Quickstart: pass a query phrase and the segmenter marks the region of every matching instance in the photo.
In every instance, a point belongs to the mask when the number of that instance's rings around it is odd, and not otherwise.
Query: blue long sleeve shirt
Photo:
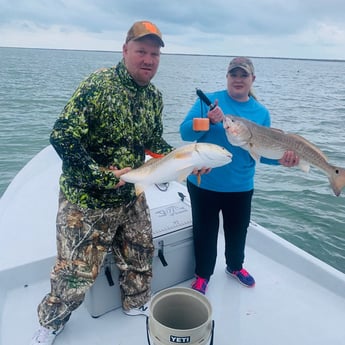
[[[209,174],[202,175],[199,187],[209,190],[221,192],[242,192],[252,190],[254,186],[255,161],[246,150],[236,146],[231,145],[227,138],[223,127],[223,123],[211,124],[209,131],[193,131],[193,118],[207,118],[208,107],[198,99],[194,104],[183,121],[180,126],[180,132],[181,136],[184,141],[193,141],[217,144],[229,150],[233,154],[232,162],[222,167],[213,168]],[[218,104],[222,109],[225,115],[230,114],[243,117],[261,125],[269,127],[271,123],[269,111],[260,103],[251,96],[247,102],[239,102],[233,99],[228,95],[227,90],[223,90],[207,94],[212,103],[218,98]],[[261,158],[261,162],[267,164],[276,165],[280,164],[275,160]],[[192,183],[197,185],[197,177],[191,174],[187,179]]]

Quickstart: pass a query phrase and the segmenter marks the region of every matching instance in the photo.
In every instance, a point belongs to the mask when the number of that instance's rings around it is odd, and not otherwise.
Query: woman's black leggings
[[[196,262],[195,273],[202,278],[210,279],[214,271],[217,254],[217,243],[219,224],[219,214],[222,210],[223,220],[223,225],[225,240],[225,254],[226,264],[230,270],[241,270],[244,259],[244,253],[247,231],[250,221],[251,205],[253,190],[244,192],[218,192],[202,189],[187,181],[187,185],[191,200],[192,210],[195,258]]]

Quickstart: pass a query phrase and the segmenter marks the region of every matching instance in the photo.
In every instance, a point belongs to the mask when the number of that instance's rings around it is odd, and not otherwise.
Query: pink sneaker
[[[208,281],[207,279],[203,278],[200,277],[196,275],[196,277],[194,281],[193,281],[191,286],[192,288],[193,289],[203,294],[205,294],[207,289]]]
[[[254,287],[255,283],[255,281],[253,277],[243,268],[241,270],[235,271],[230,271],[228,267],[225,270],[227,274],[235,278],[243,285],[247,287]]]

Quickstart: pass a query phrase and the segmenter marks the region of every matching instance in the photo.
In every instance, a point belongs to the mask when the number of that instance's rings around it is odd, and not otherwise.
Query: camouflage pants
[[[111,249],[115,255],[115,259],[120,271],[120,286],[123,308],[127,310],[142,305],[150,299],[150,286],[152,275],[152,260],[154,249],[152,240],[151,221],[144,193],[139,196],[134,204],[127,207],[123,206],[115,208],[101,209],[84,209],[68,201],[60,191],[59,206],[57,217],[57,258],[51,273],[51,292],[46,295],[38,307],[39,320],[41,325],[56,330],[63,326],[68,320],[71,314],[84,300],[85,294],[96,278],[105,255]]]

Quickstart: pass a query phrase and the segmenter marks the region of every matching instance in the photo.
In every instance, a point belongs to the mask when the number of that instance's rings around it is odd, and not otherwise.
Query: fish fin
[[[146,187],[146,186],[139,184],[135,184],[135,190],[136,196],[138,196],[144,192]]]
[[[145,154],[151,156],[153,158],[163,158],[164,156],[164,154],[161,154],[153,152],[147,149],[145,149]]]
[[[261,157],[259,154],[257,154],[249,145],[248,151],[251,157],[257,162],[259,162]]]
[[[255,150],[255,145],[252,143],[250,142],[248,143],[242,147],[243,149],[247,150],[252,158],[257,162],[259,162],[261,157]]]
[[[301,159],[298,165],[298,166],[303,172],[308,173],[309,173],[310,169],[310,164],[307,162],[302,160]]]
[[[191,173],[189,169],[188,170],[188,171],[185,170],[180,173],[177,180],[179,181],[177,182],[181,182],[187,179],[187,178]],[[198,186],[200,185],[201,181],[201,175],[199,173],[195,176],[197,176],[197,182]]]
[[[279,133],[286,133],[282,130],[277,128],[270,127],[270,130],[275,131]]]
[[[186,180],[187,176],[190,174],[189,170],[187,171],[183,170],[185,171],[180,172],[180,174],[178,176],[177,180],[178,182],[182,182],[182,181]]]

